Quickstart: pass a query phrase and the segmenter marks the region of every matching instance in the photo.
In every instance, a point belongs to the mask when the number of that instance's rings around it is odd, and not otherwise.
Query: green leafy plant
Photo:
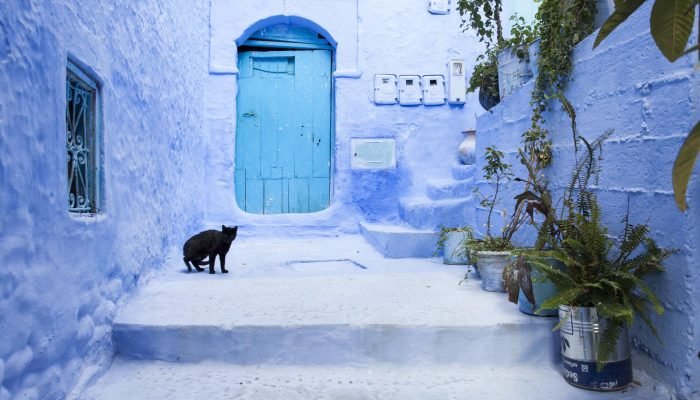
[[[483,96],[482,105],[494,107],[500,100],[499,95],[497,61],[497,52],[504,42],[502,23],[501,19],[502,5],[502,0],[458,0],[457,9],[462,17],[461,26],[463,30],[471,29],[475,31],[480,42],[485,44],[485,52],[477,57],[475,66],[469,81],[467,92],[473,92],[480,89],[480,101]]]
[[[515,209],[526,214],[529,218],[530,223],[537,228],[537,238],[533,248],[528,250],[519,250],[514,252],[515,259],[506,265],[503,272],[504,286],[510,302],[517,304],[520,291],[522,291],[526,299],[532,304],[536,304],[533,287],[532,268],[528,260],[527,256],[531,254],[537,254],[546,248],[550,250],[559,248],[561,237],[557,219],[556,206],[553,202],[551,193],[548,188],[548,182],[536,163],[532,162],[521,149],[518,156],[528,172],[528,179],[515,178],[516,181],[526,182],[525,191],[515,196],[516,204]],[[535,213],[542,215],[544,219],[540,222],[536,222]]]
[[[533,111],[530,128],[522,134],[522,138],[525,156],[534,169],[540,170],[549,166],[552,160],[552,143],[549,138],[549,132],[543,127],[544,123],[543,113],[548,109],[550,100],[554,98],[558,99],[566,106],[567,101],[563,95],[573,66],[571,59],[574,47],[581,40],[593,31],[593,26],[596,10],[596,2],[592,0],[542,0],[536,16],[537,35],[540,39],[540,49],[538,57],[538,72],[536,77],[531,99],[531,104]],[[527,183],[525,191],[529,189]]]
[[[498,73],[497,58],[497,48],[493,47],[477,57],[477,63],[475,66],[469,81],[467,92],[473,92],[477,90],[483,91],[496,98],[499,99]]]
[[[501,20],[502,4],[502,0],[458,0],[457,5],[457,9],[463,18],[461,26],[464,30],[469,29],[473,29],[476,33],[480,42],[484,42],[488,48],[501,43],[504,41],[502,24]]]
[[[596,12],[596,0],[543,0],[538,10],[536,17],[539,23],[539,34],[541,41],[538,62],[538,73],[532,95],[532,102],[534,114],[532,122],[539,122],[541,115],[547,108],[549,99],[562,95],[568,81],[573,66],[571,58],[575,45],[593,31],[593,24]]]
[[[523,147],[519,153],[520,160],[528,169],[528,176],[524,179],[516,179],[525,183],[525,189],[518,199],[512,219],[517,222],[523,219],[523,212],[529,213],[531,222],[534,208],[550,207],[544,204],[549,200],[546,182],[540,172],[552,163],[552,142],[549,138],[549,131],[543,127],[545,122],[543,114],[548,108],[550,99],[558,99],[572,120],[572,129],[575,130],[575,114],[573,108],[563,94],[568,82],[572,67],[571,55],[576,44],[592,31],[596,10],[595,0],[543,0],[538,10],[536,27],[537,31],[523,36],[529,39],[539,36],[541,41],[538,62],[538,73],[535,79],[535,86],[532,93],[531,104],[533,111],[530,128],[521,135]],[[545,236],[538,235],[538,242]],[[536,248],[540,247],[540,243],[536,243]],[[535,183],[538,178],[541,183]],[[541,227],[547,227],[547,222]]]
[[[615,348],[619,335],[624,324],[631,325],[636,314],[657,334],[648,316],[649,305],[658,314],[662,314],[664,310],[656,295],[642,279],[653,273],[663,271],[662,262],[677,250],[661,249],[649,235],[649,227],[645,224],[630,224],[629,211],[623,221],[624,229],[616,245],[608,235],[608,230],[601,222],[601,210],[590,186],[597,181],[600,170],[598,164],[602,143],[612,132],[607,132],[591,143],[580,137],[586,149],[584,156],[576,162],[572,176],[564,195],[562,215],[557,224],[561,232],[561,244],[559,248],[541,253],[528,255],[528,262],[554,283],[558,290],[557,294],[543,302],[540,309],[556,309],[560,305],[587,307],[596,307],[600,315],[609,320],[602,334],[597,360],[599,370],[604,366]],[[548,261],[549,257],[565,265],[562,270],[555,268]],[[563,321],[555,329],[559,328]]]
[[[437,255],[440,251],[444,251],[445,247],[445,244],[449,237],[450,233],[457,232],[462,232],[466,235],[466,240],[459,244],[454,250],[453,256],[461,256],[466,254],[467,250],[466,244],[468,239],[473,239],[474,235],[473,230],[470,226],[465,226],[463,227],[441,227],[439,232],[436,251],[434,252],[433,256]]]
[[[686,48],[691,35],[695,18],[695,8],[700,4],[700,0],[654,0],[650,18],[650,28],[651,34],[659,50],[671,62],[675,62],[681,57],[694,51],[700,51],[699,44]],[[674,191],[674,197],[678,208],[682,211],[687,210],[687,204],[685,199],[690,176],[700,151],[700,122],[697,122],[682,145],[675,159],[672,174],[672,180]],[[594,49],[643,4],[646,0],[617,0],[614,12],[602,26],[594,43]]]
[[[533,23],[528,24],[523,17],[514,14],[508,19],[513,22],[510,32],[510,37],[501,44],[501,49],[511,47],[519,59],[524,60],[528,59],[528,48],[538,37],[539,25],[536,19]]]
[[[494,189],[493,194],[486,195],[477,190],[476,192],[480,199],[480,205],[488,210],[485,235],[480,239],[475,239],[469,240],[468,245],[472,251],[499,251],[508,250],[513,247],[511,241],[514,234],[522,225],[523,220],[515,221],[512,220],[501,229],[500,235],[495,235],[491,232],[493,228],[492,219],[496,205],[500,202],[500,198],[502,187],[506,182],[512,178],[511,166],[504,161],[504,154],[493,146],[486,148],[485,157],[486,162],[483,168],[484,174],[484,178],[492,184]]]

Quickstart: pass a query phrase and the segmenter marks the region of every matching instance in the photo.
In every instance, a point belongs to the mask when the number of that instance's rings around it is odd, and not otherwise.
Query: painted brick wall
[[[111,361],[111,321],[122,300],[151,272],[162,265],[171,246],[180,246],[186,234],[198,228],[203,212],[196,206],[203,202],[203,89],[206,74],[208,2],[179,0],[95,2],[87,1],[12,0],[0,2],[0,333],[0,399],[63,399],[81,378],[108,366]],[[66,61],[68,55],[87,65],[102,86],[104,163],[104,212],[96,218],[75,218],[68,214],[66,165],[65,98]]]
[[[592,36],[578,44],[574,57],[574,71],[566,95],[576,108],[580,133],[591,140],[611,128],[615,132],[604,146],[601,179],[596,191],[604,212],[604,221],[615,236],[622,228],[621,221],[626,212],[628,198],[630,205],[630,216],[633,223],[650,223],[653,237],[663,246],[680,248],[680,252],[666,262],[667,272],[650,279],[666,309],[666,315],[653,318],[663,343],[658,342],[649,330],[637,321],[632,332],[632,340],[638,351],[633,362],[674,387],[685,398],[697,398],[700,392],[700,344],[698,316],[700,303],[698,257],[700,206],[698,171],[697,166],[689,188],[690,211],[682,215],[676,208],[672,197],[671,170],[676,153],[690,129],[700,117],[698,88],[700,82],[696,68],[697,55],[687,56],[672,65],[658,52],[649,33],[650,4],[646,4],[594,51]],[[523,177],[524,173],[515,157],[521,135],[529,126],[529,99],[533,85],[532,81],[477,120],[477,154],[482,154],[487,146],[495,145],[507,154],[518,175]],[[553,111],[545,115],[554,143],[554,164],[546,172],[553,188],[560,189],[566,184],[573,162],[573,143],[568,118],[558,104],[553,104]],[[514,182],[506,188],[503,206],[510,211],[513,206],[512,197],[523,188]],[[522,245],[532,244],[532,230],[522,232],[519,238]],[[477,210],[477,224],[483,224],[486,214],[484,210]],[[479,185],[485,192],[491,189],[482,181]],[[483,157],[478,157],[478,166],[483,166]]]

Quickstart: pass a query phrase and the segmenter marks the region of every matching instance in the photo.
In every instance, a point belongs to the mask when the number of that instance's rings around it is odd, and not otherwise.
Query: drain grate
[[[351,259],[331,259],[329,260],[295,260],[287,262],[286,265],[292,267],[292,268],[297,267],[304,270],[312,269],[327,272],[340,271],[350,269],[355,269],[360,268],[366,271],[367,267]]]

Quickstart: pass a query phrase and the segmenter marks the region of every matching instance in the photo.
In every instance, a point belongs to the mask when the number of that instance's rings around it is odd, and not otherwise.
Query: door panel
[[[276,213],[302,213],[319,211],[328,207],[330,200],[331,131],[331,52],[327,50],[292,50],[294,51],[242,52],[239,56],[239,89],[237,103],[237,116],[235,186],[238,205],[247,212],[271,214]]]

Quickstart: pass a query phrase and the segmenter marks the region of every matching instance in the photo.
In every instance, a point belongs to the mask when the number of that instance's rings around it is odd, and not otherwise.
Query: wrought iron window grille
[[[95,214],[99,211],[100,202],[99,195],[100,191],[98,117],[98,87],[95,81],[91,78],[77,66],[69,61],[67,65],[66,86],[66,140],[67,162],[68,205],[70,213]]]

